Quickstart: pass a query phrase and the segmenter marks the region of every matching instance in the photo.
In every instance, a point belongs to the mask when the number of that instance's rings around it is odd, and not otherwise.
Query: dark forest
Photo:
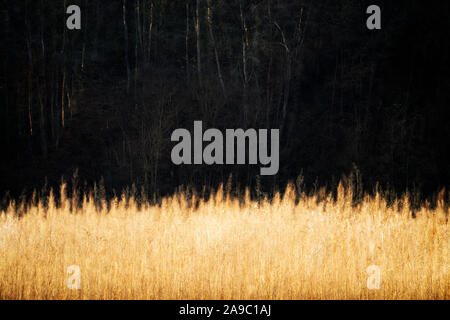
[[[155,197],[173,192],[177,187],[215,188],[231,179],[238,188],[259,186],[268,193],[293,181],[312,189],[322,185],[334,188],[343,176],[354,178],[360,190],[370,191],[378,186],[396,193],[412,191],[430,195],[450,185],[449,68],[450,10],[448,1],[426,1],[300,0],[206,0],[24,1],[1,0],[0,17],[0,151],[0,195],[16,197],[46,186],[58,186],[63,178],[69,181],[75,178],[88,189],[96,182],[105,186],[108,192],[134,186]],[[177,166],[171,163],[171,133],[178,128],[192,129],[194,120],[200,120],[210,128],[251,128],[280,129],[280,168],[277,176],[259,177],[259,166]],[[66,26],[66,7],[73,4],[81,6],[82,30],[69,30]],[[373,3],[382,8],[382,30],[368,30],[366,9]]]

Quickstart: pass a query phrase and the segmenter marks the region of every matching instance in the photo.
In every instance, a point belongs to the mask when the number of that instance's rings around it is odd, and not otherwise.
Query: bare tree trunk
[[[88,23],[87,14],[88,10],[87,9],[86,11],[84,20],[83,39],[83,43],[82,50],[80,67],[82,71],[84,71],[85,63],[86,45],[87,41],[87,37]],[[84,5],[86,9],[88,8],[88,0],[85,0],[85,1]]]
[[[284,83],[282,111],[280,126],[280,131],[282,134],[286,121],[288,102],[289,104],[291,82],[292,78],[292,66],[295,62],[297,58],[298,53],[300,50],[303,42],[304,32],[302,29],[303,8],[301,8],[300,12],[298,25],[295,34],[294,38],[295,42],[292,48],[289,48],[285,35],[283,31],[277,22],[273,22],[281,34],[281,45],[285,48],[286,64],[284,76]]]
[[[280,128],[280,132],[282,133],[284,128],[287,114],[287,109],[289,101],[290,94],[290,90],[292,74],[292,60],[291,56],[289,52],[287,52],[286,55],[286,67],[285,76],[284,83],[285,81],[284,90],[283,102],[282,113],[282,120]]]
[[[70,120],[72,120],[73,116],[72,102],[73,86],[74,81],[73,80],[73,74],[71,74],[70,83],[70,89],[67,91],[66,95],[67,99],[67,103],[68,109],[70,113]]]
[[[216,43],[213,30],[212,19],[212,14],[211,1],[207,0],[208,10],[208,21],[210,38],[214,49],[216,63],[219,81],[221,85],[223,92],[223,93],[226,98],[226,91],[221,69]]]
[[[140,15],[139,0],[136,0],[135,3],[135,58],[134,79],[134,96],[135,102],[136,103],[137,96],[137,82],[139,63],[139,43],[141,42],[140,25]],[[137,108],[137,103],[135,104],[135,108]]]
[[[239,2],[240,8],[240,14],[242,34],[242,57],[243,79],[243,94],[244,116],[244,122],[248,121],[247,120],[248,106],[248,94],[247,89],[248,85],[247,62],[248,35],[248,31],[246,23],[243,9],[242,0]]]
[[[5,80],[5,92],[4,96],[5,100],[4,102],[5,108],[5,115],[2,120],[4,123],[3,129],[0,134],[4,134],[6,145],[6,150],[10,150],[11,141],[10,137],[11,135],[10,120],[9,116],[10,110],[10,101],[9,103],[10,95],[9,79],[6,75]],[[6,40],[9,35],[10,29],[10,16],[8,8],[5,8],[4,15],[3,25],[2,30],[3,32],[2,37]],[[3,74],[8,75],[9,59],[9,53],[7,50],[5,58],[2,62],[3,68]]]
[[[128,29],[126,15],[126,0],[123,0],[123,24],[124,28],[125,48],[124,47],[125,54],[125,58],[127,73],[127,94],[129,94],[130,86],[130,72],[131,74],[130,67],[128,53]]]
[[[141,15],[140,10],[141,12],[140,5],[140,0],[136,0],[136,14],[137,32],[137,41],[139,44],[140,48],[141,56],[143,56],[142,51],[143,53],[143,43],[142,30]]]
[[[200,31],[201,33],[200,26],[200,13],[199,15],[200,7],[200,0],[197,0],[196,3],[196,25],[195,25],[197,41],[197,70],[199,81],[200,86],[202,86],[202,76],[201,57],[201,42],[200,35],[201,37]]]
[[[269,62],[267,70],[266,85],[266,126],[270,128],[270,119],[271,119],[270,115],[272,107],[273,95],[274,90],[273,88],[271,75],[273,63],[273,49],[269,46],[270,55]],[[272,24],[271,2],[267,0],[267,14],[270,25]],[[271,26],[268,30],[268,39],[269,43],[273,43],[273,34]]]
[[[38,84],[38,90],[40,106],[40,136],[42,153],[45,160],[48,155],[48,151],[47,138],[45,116],[45,106],[47,102],[47,98],[43,102],[43,96],[41,88],[42,86]],[[41,0],[40,3],[40,36],[42,59],[42,72],[43,76],[42,78],[44,82],[44,95],[46,96],[45,92],[47,87],[46,70],[46,65],[45,63],[46,55],[44,37],[44,25],[43,4],[43,0]]]
[[[31,43],[31,35],[30,24],[28,20],[28,11],[26,14],[27,35],[27,39],[28,61],[29,66],[28,71],[28,79],[27,83],[28,91],[27,95],[28,103],[28,115],[27,113],[28,118],[30,134],[31,137],[33,134],[32,111],[32,85],[33,65],[33,61]]]
[[[63,68],[63,76],[61,90],[61,123],[63,129],[65,126],[65,96],[66,78],[66,73],[65,66]],[[65,62],[63,63],[65,64]]]
[[[54,88],[57,86],[56,74],[56,70],[52,70],[51,77],[51,81],[52,87],[51,85],[50,106],[50,121],[51,139],[52,143],[56,143],[56,133],[57,129],[55,121],[55,94],[58,90]]]
[[[186,67],[186,71],[187,83],[191,82],[190,81],[190,74],[189,55],[189,3],[187,0],[186,5],[186,23],[185,42],[185,53]]]
[[[147,62],[150,63],[151,55],[152,40],[153,24],[153,1],[151,1],[150,6],[150,17],[148,34],[148,38],[147,53]]]
[[[63,35],[62,50],[61,52],[63,57],[62,68],[62,75],[61,96],[61,127],[64,128],[65,126],[65,97],[66,77],[66,65],[65,67],[66,61],[66,55],[65,51],[66,41],[66,28],[63,28]],[[66,8],[66,0],[64,0],[64,8]]]

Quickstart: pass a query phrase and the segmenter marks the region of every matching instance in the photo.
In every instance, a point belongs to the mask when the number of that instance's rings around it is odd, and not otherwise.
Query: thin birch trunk
[[[243,95],[244,117],[244,122],[248,121],[247,120],[248,106],[248,94],[247,89],[248,85],[247,62],[247,58],[248,36],[248,32],[243,9],[242,1],[239,2],[240,9],[240,13],[242,37],[242,65],[243,71],[242,69],[243,75]]]
[[[219,81],[221,85],[223,92],[223,93],[226,98],[226,91],[221,69],[216,43],[213,30],[212,18],[212,14],[211,1],[207,0],[208,10],[208,21],[210,38],[214,49],[216,63]]]

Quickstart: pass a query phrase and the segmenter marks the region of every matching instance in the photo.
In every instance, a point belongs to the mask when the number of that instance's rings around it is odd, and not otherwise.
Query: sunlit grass
[[[296,203],[294,186],[289,186],[283,197],[277,194],[273,200],[252,201],[248,195],[240,201],[223,194],[221,189],[206,202],[195,197],[187,199],[183,193],[164,199],[159,207],[145,204],[140,209],[134,199],[113,199],[109,207],[98,208],[92,196],[85,196],[81,206],[75,206],[63,195],[59,205],[51,196],[46,206],[42,201],[20,208],[25,212],[18,217],[16,206],[12,204],[8,210],[0,214],[0,299],[450,299],[449,225],[442,200],[435,209],[421,208],[412,219],[407,197],[388,207],[385,200],[378,195],[373,198],[366,196],[359,205],[352,205],[352,194],[340,186],[336,201],[334,197],[302,196]],[[79,266],[81,271],[81,290],[70,290],[67,286],[67,268],[73,265]],[[381,272],[380,290],[369,290],[367,267],[377,265]]]

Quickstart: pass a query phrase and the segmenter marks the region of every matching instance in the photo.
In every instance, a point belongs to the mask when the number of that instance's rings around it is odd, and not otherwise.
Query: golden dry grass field
[[[12,205],[6,212],[0,212],[0,299],[446,299],[450,298],[449,225],[443,201],[439,202],[436,209],[421,208],[413,219],[406,198],[389,207],[382,197],[366,197],[359,205],[351,206],[351,193],[340,186],[336,200],[332,197],[304,196],[295,202],[294,188],[290,185],[283,197],[277,196],[271,201],[252,202],[248,194],[240,201],[223,195],[221,189],[207,201],[187,199],[182,193],[163,200],[160,206],[143,205],[139,210],[135,200],[113,199],[109,208],[97,209],[92,198],[85,195],[82,206],[71,211],[71,200],[63,197],[59,206],[50,198],[48,208],[41,202],[23,208],[19,218]],[[192,200],[199,205],[191,206]],[[80,284],[74,277],[79,276]],[[80,289],[73,288],[79,283]]]

